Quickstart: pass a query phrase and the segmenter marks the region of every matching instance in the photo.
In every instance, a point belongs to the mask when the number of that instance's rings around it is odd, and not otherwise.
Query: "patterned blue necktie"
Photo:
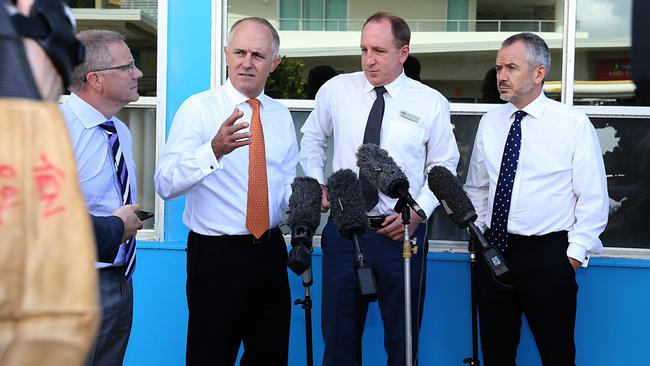
[[[117,131],[113,122],[111,120],[101,124],[100,127],[107,133],[109,145],[111,149],[113,157],[116,175],[120,186],[120,190],[122,197],[122,205],[132,204],[130,184],[127,166],[121,149]],[[130,280],[135,268],[135,249],[136,245],[135,241],[135,237],[131,237],[126,243],[126,269],[125,273],[127,280]]]
[[[520,151],[521,143],[521,122],[523,118],[527,113],[520,110],[515,113],[515,119],[511,126],[504,148],[498,180],[493,205],[489,238],[492,244],[504,252],[507,247],[507,227],[512,193]]]

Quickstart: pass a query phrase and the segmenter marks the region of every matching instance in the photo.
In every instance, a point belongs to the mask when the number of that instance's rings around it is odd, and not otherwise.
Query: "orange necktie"
[[[269,215],[268,190],[264,136],[260,116],[260,101],[256,99],[249,99],[247,102],[251,105],[253,112],[251,120],[250,129],[252,135],[249,147],[249,169],[247,210],[246,219],[246,227],[255,237],[259,239],[269,227]]]

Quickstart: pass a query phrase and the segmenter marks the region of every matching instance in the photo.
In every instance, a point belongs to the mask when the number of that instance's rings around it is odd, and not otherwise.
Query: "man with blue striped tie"
[[[94,215],[109,215],[120,207],[136,203],[137,191],[135,164],[133,160],[131,134],[126,125],[115,116],[125,105],[138,99],[138,80],[144,75],[135,65],[132,55],[121,34],[112,31],[98,30],[86,30],[76,36],[86,47],[86,61],[75,68],[71,80],[71,95],[61,107],[67,123],[77,161],[79,177],[89,211]],[[102,323],[94,346],[88,358],[87,365],[121,365],[123,360],[131,329],[133,306],[132,274],[135,267],[135,238],[131,237],[116,248],[115,255],[99,257],[98,262]]]

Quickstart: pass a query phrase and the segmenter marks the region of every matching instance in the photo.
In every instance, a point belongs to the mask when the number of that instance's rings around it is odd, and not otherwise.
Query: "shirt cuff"
[[[216,157],[212,149],[211,142],[207,142],[197,148],[196,153],[196,161],[198,166],[205,175],[209,174],[213,171],[222,169],[223,165]]]
[[[567,256],[572,258],[580,262],[581,262],[581,267],[588,267],[589,258],[587,255],[587,250],[583,247],[574,243],[570,243],[567,249]]]
[[[317,180],[320,184],[324,185],[328,184],[327,183],[324,178],[324,174],[322,170],[320,169],[309,169],[304,171],[305,176],[311,177]]]

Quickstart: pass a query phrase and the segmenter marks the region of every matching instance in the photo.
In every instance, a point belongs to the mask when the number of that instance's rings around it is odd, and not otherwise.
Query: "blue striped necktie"
[[[117,131],[113,122],[109,120],[99,126],[107,133],[108,137],[109,146],[112,152],[116,175],[120,187],[120,191],[122,198],[122,205],[132,204],[132,201],[129,177],[125,159],[121,149]],[[126,269],[125,274],[128,280],[130,280],[135,268],[135,249],[136,245],[134,236],[129,239],[126,243]]]
[[[520,151],[521,143],[521,124],[522,120],[527,113],[520,110],[515,113],[515,119],[511,126],[504,148],[501,163],[493,205],[489,237],[491,244],[503,251],[507,248],[507,228],[511,199]]]

